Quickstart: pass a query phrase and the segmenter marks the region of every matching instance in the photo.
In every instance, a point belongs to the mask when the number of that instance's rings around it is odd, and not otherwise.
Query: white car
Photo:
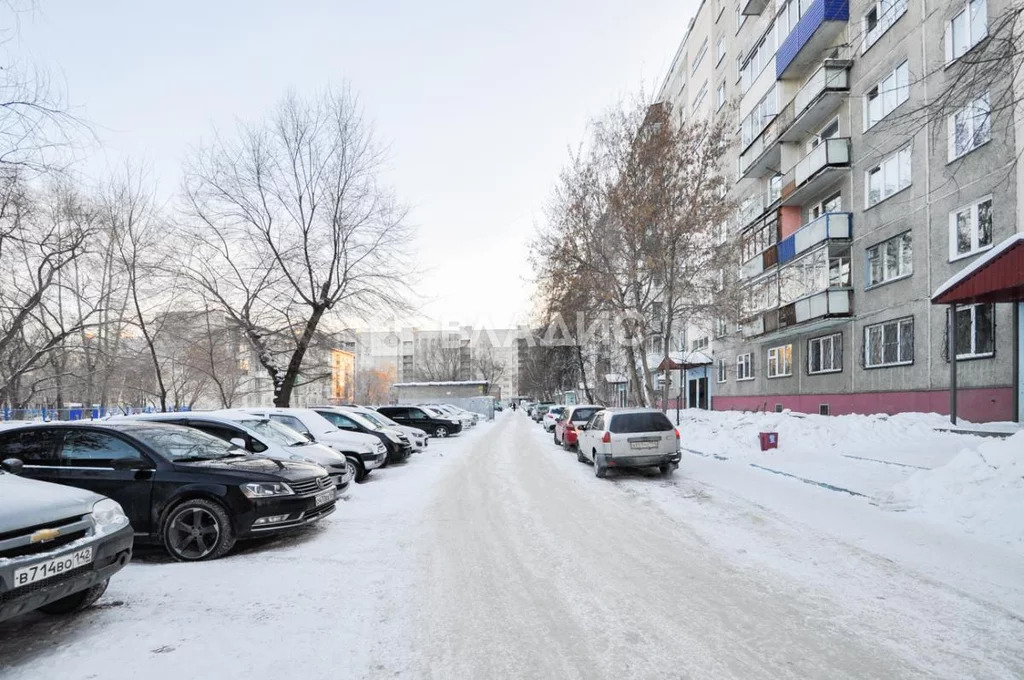
[[[474,415],[447,404],[423,404],[419,407],[432,409],[443,417],[451,418],[459,421],[465,430],[477,424]]]
[[[560,405],[552,406],[544,415],[541,420],[543,428],[547,432],[554,432],[557,422],[559,421],[567,407]]]
[[[412,444],[414,451],[420,452],[428,446],[429,436],[424,430],[412,427],[404,426],[394,421],[375,410],[369,408],[358,406],[341,406],[340,409],[352,411],[361,415],[365,418],[382,427],[397,430],[406,436]]]
[[[383,465],[387,456],[387,448],[377,437],[363,433],[342,431],[311,409],[268,407],[239,409],[244,412],[267,417],[296,431],[313,441],[324,444],[339,452],[356,454],[358,458],[356,481],[362,481],[370,471]]]
[[[662,474],[669,474],[678,467],[681,457],[679,431],[660,410],[645,408],[619,409],[614,408],[599,411],[586,423],[577,428],[578,445],[577,456],[579,462],[592,462],[596,477],[605,478],[608,468],[658,467]]]
[[[182,425],[199,430],[233,444],[253,454],[277,460],[287,460],[317,464],[324,468],[331,477],[338,491],[344,490],[355,476],[357,467],[352,460],[326,446],[311,442],[290,428],[250,414],[232,411],[210,412],[167,412],[113,417],[109,420],[141,420]]]

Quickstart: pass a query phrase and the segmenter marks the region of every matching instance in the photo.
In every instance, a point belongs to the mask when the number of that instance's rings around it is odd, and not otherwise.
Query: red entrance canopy
[[[1003,303],[1024,301],[1024,233],[1018,233],[996,246],[969,266],[951,278],[936,290],[931,299],[933,304]]]

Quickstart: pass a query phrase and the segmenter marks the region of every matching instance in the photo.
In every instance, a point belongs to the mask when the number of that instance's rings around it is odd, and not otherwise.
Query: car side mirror
[[[130,470],[148,469],[152,466],[147,461],[140,458],[133,459],[116,459],[112,461],[112,466],[115,470],[119,470],[123,471]]]
[[[23,461],[17,458],[8,458],[0,462],[0,469],[1,469],[11,474],[17,475],[22,473],[23,467]]]
[[[244,439],[240,437],[234,437],[229,440],[229,443],[237,447],[242,449],[246,449],[246,443]]]
[[[587,430],[588,427],[586,423],[583,423],[576,428],[579,430]]]
[[[315,439],[313,435],[309,432],[304,432],[303,434],[309,442],[315,442]]]

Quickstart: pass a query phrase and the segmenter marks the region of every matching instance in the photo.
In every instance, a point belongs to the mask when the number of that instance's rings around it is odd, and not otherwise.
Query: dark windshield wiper
[[[190,456],[182,456],[173,459],[174,462],[193,462],[213,460],[218,460],[227,457],[218,455],[216,456],[188,455]]]

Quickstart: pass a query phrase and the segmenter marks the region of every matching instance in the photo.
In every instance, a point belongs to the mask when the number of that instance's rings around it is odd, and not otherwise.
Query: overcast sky
[[[63,78],[70,100],[95,127],[103,145],[88,167],[116,164],[125,155],[148,162],[165,196],[177,189],[183,153],[215,129],[230,129],[237,118],[254,119],[272,107],[289,88],[308,94],[326,85],[351,84],[379,134],[391,148],[390,181],[411,210],[411,222],[419,228],[417,250],[427,270],[419,286],[424,314],[440,321],[505,326],[524,320],[531,307],[528,244],[568,149],[583,137],[587,120],[625,94],[659,84],[696,8],[696,0],[523,0],[513,3],[408,0],[342,1],[178,0],[174,2],[45,0],[36,15],[25,19],[14,51]]]

